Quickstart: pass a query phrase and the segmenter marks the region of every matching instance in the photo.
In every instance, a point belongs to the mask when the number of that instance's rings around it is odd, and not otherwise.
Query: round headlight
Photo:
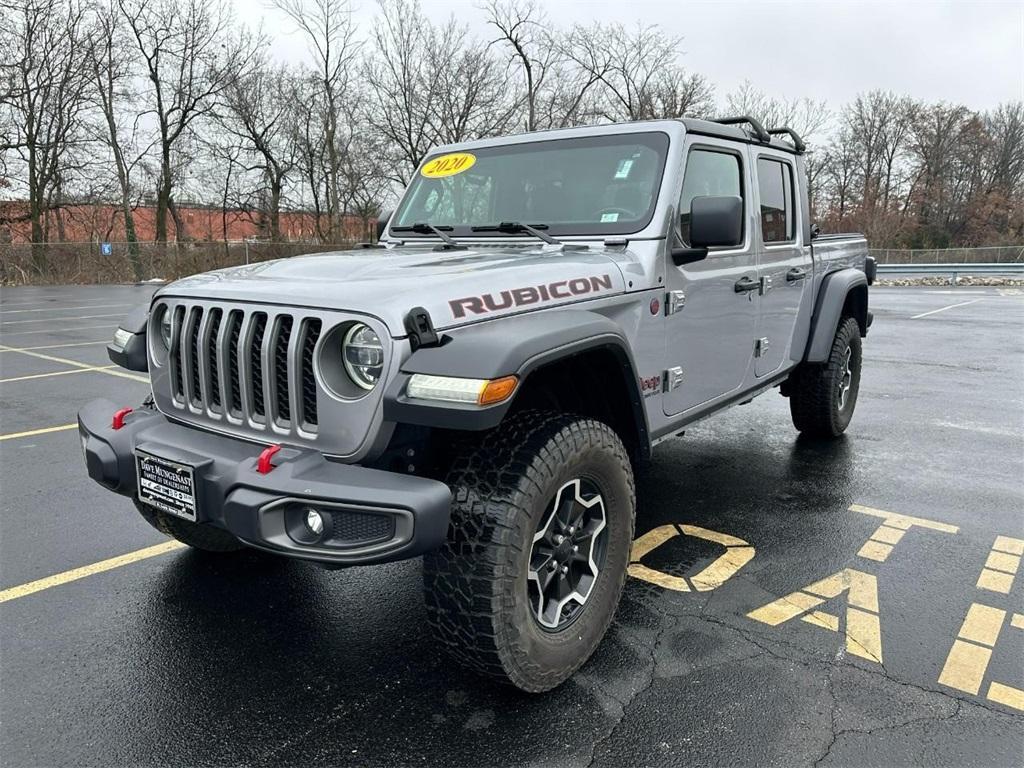
[[[172,333],[172,319],[170,309],[166,308],[162,309],[159,325],[160,339],[165,349],[170,349]]]
[[[384,353],[380,339],[372,329],[364,324],[358,323],[350,328],[345,335],[342,346],[342,356],[346,372],[353,382],[364,390],[372,390],[379,380],[383,369]]]

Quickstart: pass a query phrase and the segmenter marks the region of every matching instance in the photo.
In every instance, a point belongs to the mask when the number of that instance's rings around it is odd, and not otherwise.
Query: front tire
[[[448,653],[463,665],[529,692],[548,691],[565,681],[591,656],[610,625],[622,593],[634,530],[635,492],[628,452],[612,429],[596,420],[538,412],[525,412],[512,417],[455,461],[447,480],[454,494],[448,540],[440,549],[424,557],[424,585],[429,625]]]
[[[206,552],[217,553],[233,552],[243,549],[244,545],[230,533],[214,526],[194,523],[156,509],[135,499],[136,507],[143,518],[153,527],[160,532],[183,543],[192,548]]]
[[[802,433],[814,437],[834,438],[842,434],[850,423],[856,406],[861,375],[862,347],[859,325],[853,317],[846,317],[841,320],[835,336],[828,360],[823,364],[802,364],[790,378],[789,394],[791,415],[795,427]]]

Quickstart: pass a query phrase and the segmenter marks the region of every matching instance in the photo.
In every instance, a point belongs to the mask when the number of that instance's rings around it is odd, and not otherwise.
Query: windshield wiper
[[[471,227],[471,231],[476,232],[503,232],[510,233],[525,232],[550,244],[562,245],[562,242],[540,230],[548,229],[548,224],[540,224],[530,225],[519,222],[502,222],[497,225],[491,225],[475,226]]]
[[[434,234],[443,241],[445,247],[449,249],[460,249],[465,247],[460,244],[444,231],[452,231],[453,227],[446,225],[436,226],[432,224],[423,222],[417,222],[407,226],[392,226],[391,230],[396,232],[405,231],[413,232],[421,234]]]

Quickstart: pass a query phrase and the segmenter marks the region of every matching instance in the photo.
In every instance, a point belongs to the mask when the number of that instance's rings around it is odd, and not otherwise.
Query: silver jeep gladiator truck
[[[788,399],[797,430],[824,439],[844,432],[856,406],[873,265],[861,235],[818,237],[810,219],[803,142],[790,128],[768,129],[743,116],[719,121],[671,120],[559,130],[439,147],[427,157],[373,246],[202,273],[167,285],[119,327],[109,350],[115,363],[151,374],[152,396],[136,408],[95,400],[78,413],[89,476],[129,499],[156,529],[202,551],[226,552],[247,546],[336,568],[422,556],[427,618],[441,645],[461,663],[527,691],[545,691],[564,681],[590,657],[613,618],[627,576],[636,507],[633,466],[689,424],[776,387]]]

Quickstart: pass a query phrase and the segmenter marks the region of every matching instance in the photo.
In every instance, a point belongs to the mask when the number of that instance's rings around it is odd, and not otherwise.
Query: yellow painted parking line
[[[4,346],[0,346],[0,351],[13,351],[30,356],[49,361],[71,366],[77,368],[94,370],[105,374],[147,383],[149,383],[150,378],[115,369],[98,369],[94,366],[68,359],[49,355],[38,352]]]
[[[1015,576],[1019,569],[1024,551],[1024,540],[1006,536],[997,536],[978,579],[976,588],[1008,595],[1012,587]]]
[[[1000,535],[996,539],[992,547],[993,550],[1010,554],[1024,555],[1024,540]]]
[[[28,375],[4,379],[0,379],[0,384],[43,378],[90,372],[102,372],[115,367],[114,365],[109,365],[105,366],[99,366],[52,372]]]
[[[998,638],[1006,612],[1003,610],[978,603],[973,603],[969,609],[959,633],[959,638],[987,646],[994,646]]]
[[[142,549],[85,566],[67,571],[0,591],[0,603],[20,598],[87,577],[167,553],[186,546],[174,539],[160,544]]]
[[[992,570],[987,569],[983,569],[976,584],[976,588],[1003,594],[1009,594],[1014,579],[1013,575],[1007,574]]]
[[[0,329],[15,325],[19,325],[52,322],[56,320],[79,320],[118,317],[123,317],[123,313],[118,313],[111,313],[81,316],[69,316],[27,319],[11,321],[0,321]]]
[[[74,310],[104,308],[139,306],[132,304],[110,304],[103,302],[99,302],[95,304],[66,307],[49,306],[47,307],[28,309],[0,310],[0,315],[45,312],[70,311]]]
[[[988,699],[1007,706],[1020,710],[1024,710],[1024,691],[1011,686],[1004,685],[998,682],[993,681],[990,685],[987,695]]]
[[[959,532],[959,527],[922,518],[885,511],[853,503],[848,510],[876,517],[882,518],[884,522],[871,534],[869,541],[864,544],[858,552],[858,556],[878,562],[885,562],[897,543],[901,541],[906,531],[915,526],[952,534]]]
[[[714,590],[726,582],[755,556],[755,549],[743,539],[697,526],[684,524],[680,525],[666,524],[651,530],[637,538],[632,545],[627,573],[633,577],[673,591],[688,592],[694,590],[701,592]],[[640,562],[646,555],[680,533],[720,544],[726,551],[704,569],[689,578],[668,574],[649,567]]]
[[[35,346],[29,347],[0,349],[0,353],[7,352],[17,352],[37,350],[43,350],[87,346],[103,344],[109,343],[109,339],[103,339],[103,340],[69,343],[50,345]]]
[[[0,441],[22,438],[68,430],[77,428],[78,423],[62,425],[14,433],[0,435]]]
[[[985,648],[960,640],[955,640],[938,680],[940,684],[975,695],[979,692],[992,652],[990,648]]]
[[[1018,629],[1024,629],[1024,614],[1015,613],[1011,619],[1011,626]]]

